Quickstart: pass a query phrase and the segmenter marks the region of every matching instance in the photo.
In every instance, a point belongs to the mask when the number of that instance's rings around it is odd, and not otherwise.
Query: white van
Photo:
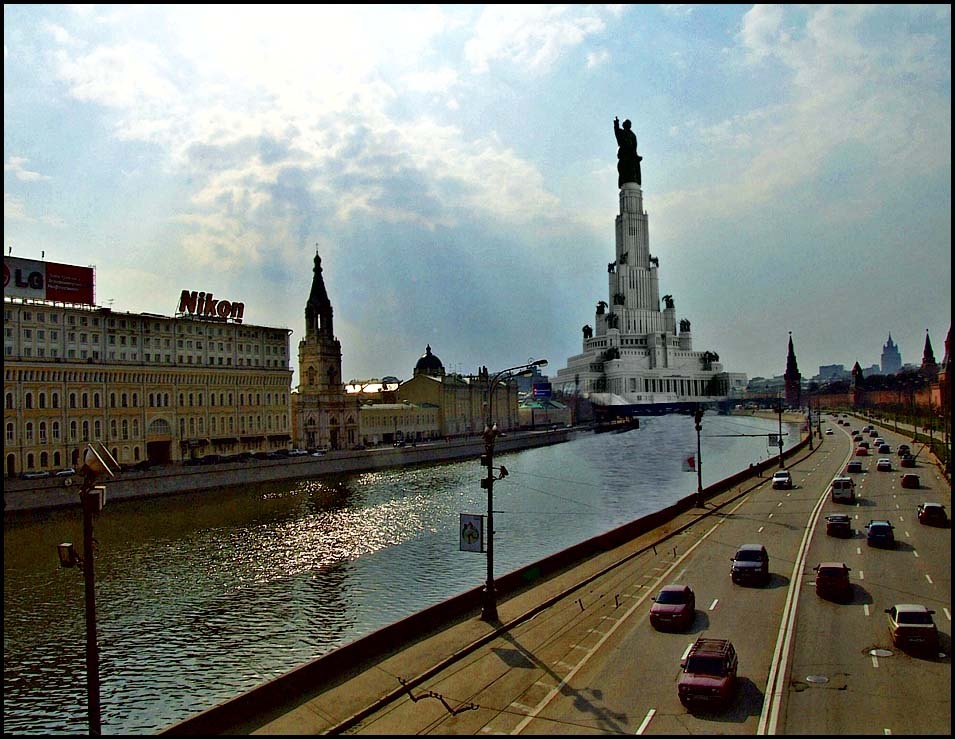
[[[851,477],[835,477],[830,486],[831,501],[835,502],[855,503],[855,483]]]

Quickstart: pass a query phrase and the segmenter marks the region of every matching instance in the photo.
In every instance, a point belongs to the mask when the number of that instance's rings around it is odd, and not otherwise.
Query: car
[[[726,707],[733,699],[737,689],[738,656],[732,642],[724,639],[706,638],[700,637],[691,647],[685,658],[680,664],[682,671],[678,680],[678,694],[681,704],[691,710],[699,704]]]
[[[900,462],[900,467],[910,468],[914,468],[916,465],[916,457],[910,454],[906,454],[901,457]]]
[[[846,470],[847,473],[859,473],[863,472],[862,462],[858,460],[853,460],[847,463]]]
[[[834,430],[831,428],[827,428],[826,432],[824,433],[827,435],[832,435],[834,434]]]
[[[47,470],[48,471],[34,471],[21,473],[20,478],[25,480],[40,479],[47,478],[51,476],[51,472]]]
[[[881,437],[876,437],[873,443],[876,448],[880,447],[886,443],[884,439]]]
[[[325,455],[327,453],[323,450],[316,450],[312,452],[311,451],[310,456],[315,457],[321,457]]]
[[[856,448],[855,453],[854,451],[855,456],[868,456],[868,449],[861,445]]]
[[[791,475],[788,470],[779,470],[773,474],[772,483],[772,489],[792,489],[793,485]]]
[[[913,489],[918,489],[920,486],[920,480],[919,475],[912,473],[906,473],[901,476],[900,484],[902,488]]]
[[[897,604],[884,610],[888,617],[888,628],[893,645],[903,650],[922,651],[931,654],[937,653],[939,641],[937,628],[932,617],[935,612],[922,605],[916,604]]]
[[[203,456],[200,460],[200,464],[205,465],[219,464],[222,460],[221,455],[217,454],[209,454]]]
[[[917,515],[920,524],[944,527],[948,526],[949,522],[945,506],[941,504],[932,502],[923,502],[917,506]]]
[[[829,494],[832,502],[841,503],[855,503],[856,499],[855,492],[855,482],[851,477],[839,476],[833,479],[829,487]]]
[[[674,584],[663,587],[653,599],[654,603],[650,608],[649,619],[652,626],[659,630],[686,630],[692,625],[695,619],[695,593],[689,585]]]
[[[841,537],[851,537],[852,533],[851,521],[849,516],[845,514],[831,514],[826,517],[826,534],[830,536]]]
[[[290,457],[299,456],[306,456],[309,454],[307,450],[301,449],[296,448],[289,451],[288,454]]]
[[[862,440],[864,441],[859,442],[858,446],[866,449],[870,449],[870,444],[868,441]]]
[[[877,471],[892,471],[892,464],[890,458],[879,458],[876,467]]]
[[[765,546],[761,544],[744,544],[739,547],[731,559],[731,578],[733,583],[738,584],[757,582],[764,585],[770,581],[769,558]]]
[[[894,547],[895,543],[893,531],[894,527],[888,520],[871,520],[865,525],[867,546],[889,548]]]
[[[870,438],[877,438],[878,436],[878,432],[875,428],[870,428],[869,434]]]
[[[905,455],[910,454],[911,450],[908,444],[903,444],[898,445],[897,452],[900,457]]]
[[[891,454],[891,448],[889,444],[881,444],[878,448],[879,454]]]
[[[844,562],[823,562],[812,568],[816,574],[815,585],[815,591],[818,597],[846,602],[852,600],[852,588],[849,578],[850,569]]]
[[[76,472],[75,468],[71,467],[67,467],[56,472],[54,474],[55,477],[70,477],[75,476]]]

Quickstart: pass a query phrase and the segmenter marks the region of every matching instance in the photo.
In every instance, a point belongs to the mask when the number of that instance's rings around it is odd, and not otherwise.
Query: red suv
[[[734,646],[727,640],[700,637],[692,646],[681,666],[683,670],[678,682],[679,699],[684,706],[691,709],[696,705],[703,704],[725,707],[733,700],[737,686],[738,659]]]

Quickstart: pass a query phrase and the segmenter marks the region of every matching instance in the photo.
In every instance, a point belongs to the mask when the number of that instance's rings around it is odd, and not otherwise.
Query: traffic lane
[[[898,493],[887,472],[870,479],[866,497],[860,500],[859,509],[874,512],[901,528],[898,546],[890,550],[872,549],[865,544],[863,526],[857,526],[852,539],[839,541],[824,535],[824,522],[815,530],[809,559],[844,561],[852,568],[853,601],[843,606],[823,601],[808,587],[800,595],[800,613],[796,635],[785,726],[786,733],[864,733],[880,731],[934,733],[950,728],[951,642],[947,619],[939,620],[942,649],[947,657],[925,659],[904,653],[891,645],[884,608],[899,602],[922,602],[930,607],[940,599],[948,602],[951,587],[946,579],[941,588],[929,578],[922,578],[928,568],[950,573],[950,545],[938,547],[932,558],[916,557],[908,524],[895,506]],[[868,511],[861,517],[868,521]]]

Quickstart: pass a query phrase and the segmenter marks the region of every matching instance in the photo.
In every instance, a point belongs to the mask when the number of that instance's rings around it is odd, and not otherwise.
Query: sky
[[[695,351],[715,350],[727,371],[768,378],[784,373],[790,333],[803,377],[828,364],[875,365],[890,334],[906,363],[920,363],[927,330],[939,362],[951,323],[951,11],[949,6],[537,5],[164,6],[4,5],[4,254],[96,267],[96,302],[120,311],[174,314],[184,288],[245,304],[245,324],[288,327],[295,373],[316,249],[320,255],[342,353],[342,379],[409,378],[428,344],[450,372],[492,371],[546,357],[551,377],[582,349],[582,325],[593,324],[596,303],[609,300],[606,265],[614,259],[614,219],[619,211],[613,118],[631,119],[638,141],[652,254],[658,257],[660,294],[672,294],[678,318],[691,320]]]

